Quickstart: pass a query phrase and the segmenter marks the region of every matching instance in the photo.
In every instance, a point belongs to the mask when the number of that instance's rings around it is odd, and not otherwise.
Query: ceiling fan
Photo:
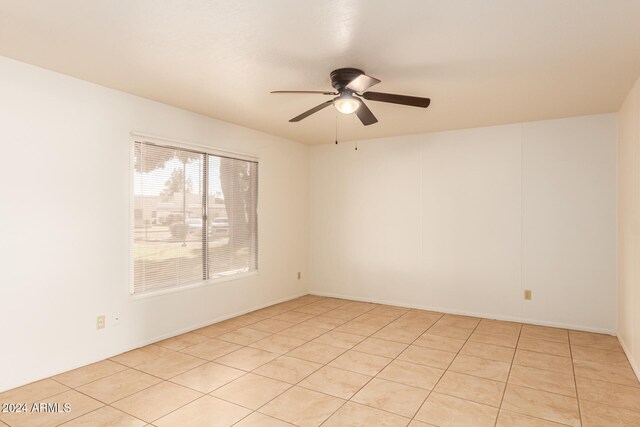
[[[337,96],[289,120],[291,122],[297,122],[333,104],[339,113],[348,114],[355,113],[362,123],[366,126],[374,124],[378,121],[362,99],[425,108],[431,103],[429,98],[418,97],[368,91],[366,90],[382,81],[367,75],[361,70],[353,68],[340,68],[331,72],[330,76],[332,85],[337,92],[321,91],[274,91],[270,93],[301,93]]]

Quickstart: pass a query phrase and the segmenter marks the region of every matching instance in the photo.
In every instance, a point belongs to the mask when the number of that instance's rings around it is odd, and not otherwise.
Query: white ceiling
[[[640,72],[640,1],[636,0],[379,0],[0,0],[0,54],[93,82],[234,123],[311,144],[334,142],[336,109],[326,109],[296,124],[287,120],[329,98],[318,95],[275,95],[268,92],[277,89],[328,90],[330,70],[342,67],[357,67],[383,81],[371,90],[430,97],[433,103],[427,110],[368,101],[380,122],[364,128],[354,115],[339,117],[339,140],[351,140],[617,111]]]

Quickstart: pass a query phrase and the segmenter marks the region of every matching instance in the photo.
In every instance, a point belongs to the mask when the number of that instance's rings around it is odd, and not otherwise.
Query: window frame
[[[138,132],[131,132],[129,143],[130,154],[129,159],[129,179],[127,183],[129,187],[129,207],[128,236],[128,273],[127,293],[131,299],[140,299],[168,294],[207,286],[218,285],[259,275],[259,236],[260,232],[259,219],[260,198],[259,193],[260,162],[258,156],[250,154],[222,149],[201,144],[151,135]],[[134,261],[135,227],[135,196],[134,191],[135,157],[135,143],[144,143],[158,146],[185,150],[203,154],[206,163],[207,155],[229,158],[256,163],[257,167],[256,188],[256,236],[255,240],[256,252],[256,270],[225,276],[216,276],[189,283],[168,288],[144,292],[134,292],[134,285],[135,265]]]

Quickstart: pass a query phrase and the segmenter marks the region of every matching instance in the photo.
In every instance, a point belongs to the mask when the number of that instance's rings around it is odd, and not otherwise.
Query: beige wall
[[[574,328],[615,334],[616,312],[615,209],[616,113],[362,141],[355,152],[353,143],[311,147],[310,199],[310,292],[466,314]],[[523,289],[532,289],[533,300],[523,301]]]
[[[0,391],[97,361],[135,347],[265,305],[306,293],[305,281],[308,258],[308,148],[301,144],[216,120],[12,60],[0,57],[0,138],[3,155],[0,178],[5,185],[0,206],[2,277],[0,281]],[[157,296],[138,298],[129,296],[130,188],[131,130],[253,155],[260,160],[259,253],[259,273],[251,276]],[[106,329],[96,331],[96,316],[106,314]],[[297,271],[303,272],[302,280],[297,280]]]
[[[640,378],[640,264],[639,260],[640,252],[640,78],[627,97],[619,112],[618,157],[618,337],[629,358],[636,373]]]

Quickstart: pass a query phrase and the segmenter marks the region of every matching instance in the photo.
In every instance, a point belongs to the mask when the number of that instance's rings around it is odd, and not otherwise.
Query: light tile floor
[[[611,336],[445,314],[308,295],[218,323],[0,394],[0,403],[47,402],[71,403],[71,413],[0,413],[0,426],[155,426],[159,427],[262,426],[428,426],[483,427],[640,426],[640,386],[616,338]]]

